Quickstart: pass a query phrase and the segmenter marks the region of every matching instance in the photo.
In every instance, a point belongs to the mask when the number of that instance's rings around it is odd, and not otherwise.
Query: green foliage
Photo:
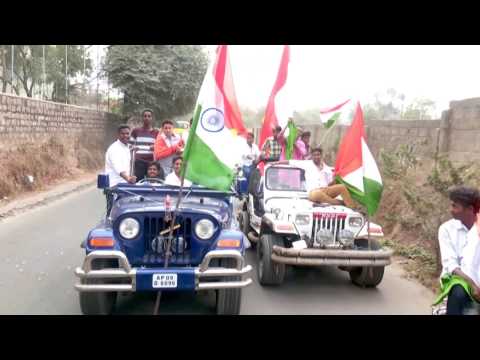
[[[401,144],[396,150],[392,152],[386,151],[383,149],[380,150],[380,157],[382,165],[381,168],[383,173],[386,177],[394,179],[398,179],[404,176],[409,169],[415,169],[419,163],[419,160],[416,156],[416,144]]]
[[[395,89],[391,88],[385,91],[375,94],[375,101],[372,103],[366,103],[363,107],[364,116],[365,120],[423,120],[432,119],[435,108],[435,103],[433,100],[425,98],[414,98],[410,103],[406,103],[406,98],[405,94],[397,92]]]
[[[200,46],[178,45],[116,45],[110,47],[107,53],[104,69],[114,87],[122,90],[125,96],[123,113],[129,115],[136,114],[146,107],[152,108],[157,119],[180,116],[192,111],[208,64],[207,55]]]
[[[3,93],[6,91],[7,85],[11,86],[14,92],[18,95],[22,95],[21,90],[29,97],[32,97],[36,89],[37,93],[43,82],[43,49],[45,49],[45,63],[46,87],[51,90],[50,94],[46,94],[47,98],[54,101],[65,101],[65,57],[66,45],[14,45],[14,81],[12,86],[11,64],[12,60],[12,45],[0,45],[0,65],[2,68],[0,79]],[[67,73],[68,79],[69,93],[74,92],[78,84],[72,84],[71,79],[78,75],[84,68],[84,48],[80,45],[68,45]],[[91,69],[91,63],[90,59],[85,59],[85,68],[88,73]]]
[[[431,187],[444,196],[448,196],[448,191],[451,187],[456,186],[473,183],[476,180],[478,180],[478,170],[474,163],[468,163],[457,166],[452,163],[447,157],[443,156],[438,159],[437,163],[432,172],[427,178],[427,182]]]

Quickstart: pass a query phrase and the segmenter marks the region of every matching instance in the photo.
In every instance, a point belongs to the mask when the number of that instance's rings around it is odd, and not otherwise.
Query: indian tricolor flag
[[[373,215],[376,211],[379,205],[383,189],[383,185],[379,171],[375,161],[367,145],[364,129],[363,112],[358,102],[354,119],[350,127],[347,131],[343,139],[338,152],[335,167],[336,180],[345,185],[354,199],[366,207],[369,215]]]
[[[201,87],[194,113],[193,123],[184,153],[184,174],[185,178],[197,184],[213,189],[224,191],[230,190],[234,177],[234,167],[241,162],[241,144],[246,133],[241,117],[235,94],[232,75],[226,45],[222,45],[217,48],[216,59],[209,67]]]
[[[335,125],[339,120],[342,116],[346,109],[345,105],[350,101],[350,99],[340,104],[333,107],[320,110],[320,117],[323,124],[326,129],[328,129]]]

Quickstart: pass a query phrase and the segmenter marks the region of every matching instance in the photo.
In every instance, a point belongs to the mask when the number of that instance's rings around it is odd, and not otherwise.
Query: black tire
[[[216,292],[216,315],[239,315],[241,306],[242,292],[242,288],[235,288],[233,289],[218,289]],[[227,268],[231,268],[235,267],[236,262],[232,259],[223,259],[219,262],[219,266]],[[224,278],[228,281],[238,281],[242,280],[240,276],[236,276],[234,277]]]
[[[84,315],[109,315],[113,313],[117,298],[117,292],[80,292],[79,295],[80,306],[81,310]],[[114,267],[110,260],[99,260],[94,262],[92,268],[96,270],[108,267]],[[82,280],[82,284],[100,284],[105,283],[105,280],[97,279],[92,279],[90,280]]]
[[[258,280],[261,285],[278,285],[282,284],[284,280],[286,267],[285,264],[276,263],[271,260],[271,255],[273,251],[273,244],[283,246],[283,241],[279,236],[272,234],[265,234],[261,236],[257,245],[257,260],[258,258],[257,270]]]
[[[239,214],[239,221],[240,229],[247,237],[249,230],[250,232],[250,222],[249,218],[248,213],[247,211],[241,211]]]
[[[383,279],[385,266],[364,266],[362,267],[355,267],[349,271],[350,278],[353,283],[358,286],[371,288],[375,287],[380,284]],[[368,249],[368,239],[355,239],[355,245],[363,248]],[[381,247],[377,240],[371,239],[370,242],[370,246],[371,250],[379,250]]]

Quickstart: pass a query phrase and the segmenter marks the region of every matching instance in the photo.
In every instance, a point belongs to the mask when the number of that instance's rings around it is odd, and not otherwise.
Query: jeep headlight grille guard
[[[317,212],[313,214],[314,222],[313,231],[312,236],[314,240],[314,246],[319,247],[327,245],[328,246],[335,246],[337,235],[340,231],[345,229],[346,225],[347,213],[327,213]],[[326,239],[327,232],[331,234],[331,239],[329,235],[329,240],[325,245],[322,240]]]

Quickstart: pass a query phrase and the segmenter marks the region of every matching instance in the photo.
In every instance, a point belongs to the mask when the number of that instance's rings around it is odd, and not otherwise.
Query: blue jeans
[[[473,303],[470,297],[461,285],[454,285],[450,291],[448,296],[447,305],[447,315],[464,315],[466,310],[467,310],[473,306]]]

